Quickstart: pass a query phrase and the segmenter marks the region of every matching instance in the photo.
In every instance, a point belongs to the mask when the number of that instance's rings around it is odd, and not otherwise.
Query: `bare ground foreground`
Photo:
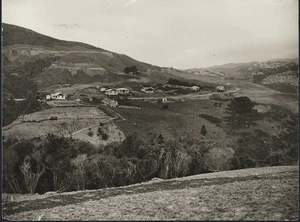
[[[11,220],[298,220],[298,166],[281,166],[277,167],[256,168],[214,173],[197,175],[188,177],[166,180],[157,179],[147,182],[124,187],[102,189],[98,190],[65,193],[61,194],[51,193],[40,195],[25,195],[15,196],[15,200],[3,204],[3,218]]]

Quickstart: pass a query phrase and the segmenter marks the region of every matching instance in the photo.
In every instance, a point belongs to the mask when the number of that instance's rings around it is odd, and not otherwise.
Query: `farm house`
[[[200,87],[198,86],[192,86],[191,89],[196,91],[200,89]]]
[[[146,93],[153,93],[154,92],[154,88],[152,87],[144,87],[140,90]]]
[[[118,101],[106,98],[101,101],[101,102],[106,105],[113,107],[117,107],[118,105]]]
[[[105,92],[107,89],[105,87],[101,87],[100,90],[101,92]]]
[[[218,92],[224,92],[225,91],[225,87],[223,86],[217,86],[216,88]]]
[[[119,94],[124,95],[129,94],[129,89],[125,88],[118,88],[115,90],[117,90]]]
[[[107,95],[111,95],[109,96],[114,95],[118,95],[118,91],[115,89],[109,89],[105,91],[106,96]]]
[[[59,93],[50,94],[51,99],[56,100],[64,100],[65,99],[65,95],[63,93],[57,92]],[[47,95],[46,98],[47,100]]]

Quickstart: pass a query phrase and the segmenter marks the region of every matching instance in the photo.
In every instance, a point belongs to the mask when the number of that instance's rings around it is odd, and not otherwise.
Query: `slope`
[[[298,216],[298,166],[282,166],[276,167],[256,168],[205,174],[167,180],[154,180],[144,183],[123,187],[102,189],[91,191],[72,192],[60,194],[50,193],[28,196],[22,195],[16,196],[13,202],[4,203],[3,208],[4,218],[12,220],[296,220]]]
[[[58,40],[18,26],[6,24],[2,24],[3,28],[3,73],[8,79],[11,74],[18,74],[32,79],[37,83],[39,88],[41,88],[57,84],[62,84],[87,83],[100,81],[112,73],[121,74],[122,79],[127,79],[127,76],[124,76],[123,69],[128,66],[136,66],[142,72],[147,72],[160,71],[159,67],[155,66],[135,60],[125,55],[112,52],[83,43]],[[59,72],[59,78],[56,76]],[[34,74],[31,70],[35,70]]]

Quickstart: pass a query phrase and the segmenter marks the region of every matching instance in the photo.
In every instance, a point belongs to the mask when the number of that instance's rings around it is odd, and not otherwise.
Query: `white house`
[[[129,94],[129,89],[125,88],[118,88],[115,90],[117,90],[119,94],[124,95]]]
[[[118,91],[115,89],[109,89],[105,91],[105,94],[108,95],[112,96],[113,95],[118,95]]]
[[[17,99],[19,98],[16,99],[15,97],[14,101],[17,102],[25,101],[27,99],[25,98],[21,98]]]
[[[56,100],[64,100],[65,99],[65,95],[63,93],[57,92],[59,93],[50,94],[51,99]],[[47,95],[46,98],[47,100]]]
[[[46,95],[46,100],[51,100],[51,95]]]
[[[152,87],[144,87],[140,90],[146,93],[154,93],[154,88]]]
[[[218,92],[224,92],[225,91],[225,87],[223,86],[217,86],[216,88]]]
[[[118,105],[118,101],[106,98],[101,101],[101,102],[106,105],[113,107],[117,107]]]
[[[103,87],[101,87],[100,90],[101,92],[105,92],[107,89]]]
[[[200,89],[200,87],[198,86],[192,86],[191,89],[196,91]]]

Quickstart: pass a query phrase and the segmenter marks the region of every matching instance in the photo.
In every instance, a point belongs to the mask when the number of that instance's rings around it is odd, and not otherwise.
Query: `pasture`
[[[127,120],[115,122],[124,133],[126,137],[135,134],[142,138],[146,138],[153,133],[158,135],[162,134],[165,139],[187,138],[211,141],[218,137],[220,141],[226,141],[227,139],[225,133],[222,128],[211,123],[203,118],[199,117],[201,110],[201,104],[206,103],[210,104],[210,101],[200,100],[196,100],[198,104],[198,109],[189,109],[189,105],[194,104],[194,101],[168,103],[169,109],[164,109],[156,103],[137,101],[134,102],[143,108],[141,109],[129,109],[118,107],[113,109],[122,115]],[[205,124],[209,135],[202,136],[200,132],[203,124]],[[190,112],[184,112],[188,110]],[[178,112],[181,108],[182,110]]]
[[[6,138],[11,137],[15,137],[19,139],[25,139],[43,136],[48,133],[52,133],[63,136],[73,136],[73,134],[81,130],[83,131],[92,127],[98,126],[102,123],[108,122],[113,119],[104,113],[104,112],[93,107],[56,107],[33,113],[24,116],[25,122],[22,122],[22,118],[18,118],[15,122],[11,123],[13,127],[8,126],[3,129],[3,136]],[[87,140],[92,138],[85,133]]]

